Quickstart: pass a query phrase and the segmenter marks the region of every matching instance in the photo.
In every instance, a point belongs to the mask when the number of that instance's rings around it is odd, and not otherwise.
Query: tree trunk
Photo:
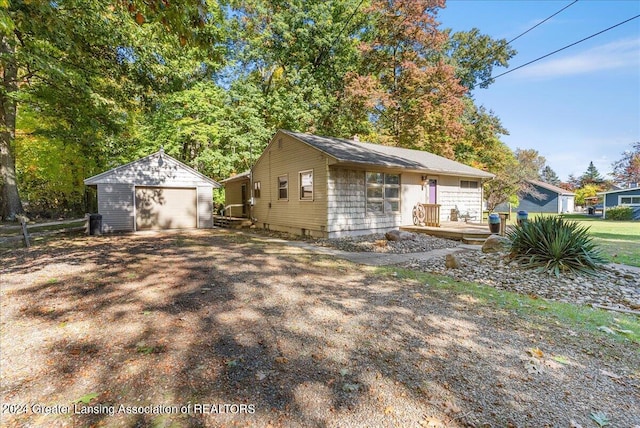
[[[18,71],[15,61],[15,49],[8,37],[3,35],[0,44],[0,55],[6,59],[2,65],[2,88],[0,88],[0,203],[0,217],[5,220],[14,220],[17,215],[22,213],[23,209],[18,190],[15,171],[15,159],[13,153],[13,147],[15,140],[15,136],[17,109],[17,104],[11,95],[18,91],[17,77]]]

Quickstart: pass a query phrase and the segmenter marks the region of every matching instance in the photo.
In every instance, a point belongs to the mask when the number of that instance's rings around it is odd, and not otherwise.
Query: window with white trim
[[[254,198],[260,198],[261,194],[261,183],[260,181],[256,181],[255,183],[254,181]]]
[[[300,195],[300,200],[313,200],[313,170],[303,171],[299,172]]]
[[[478,181],[468,180],[461,180],[460,183],[460,188],[467,189],[477,189],[478,187]]]
[[[619,196],[619,205],[640,205],[640,196]]]
[[[288,200],[288,175],[278,176],[278,199],[281,200]]]
[[[400,212],[400,174],[389,174],[374,172],[366,172],[366,210],[370,213],[389,213]]]

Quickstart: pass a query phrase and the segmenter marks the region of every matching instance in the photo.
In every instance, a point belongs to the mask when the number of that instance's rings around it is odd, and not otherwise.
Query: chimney
[[[356,142],[360,142],[359,136],[356,133],[352,138],[353,141]]]

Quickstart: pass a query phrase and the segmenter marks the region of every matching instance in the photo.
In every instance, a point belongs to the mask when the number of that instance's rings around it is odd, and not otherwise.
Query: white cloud
[[[630,68],[640,69],[640,38],[628,38],[599,46],[568,56],[561,57],[556,59],[546,59],[513,72],[513,77],[530,78],[549,78],[590,73],[607,70]]]

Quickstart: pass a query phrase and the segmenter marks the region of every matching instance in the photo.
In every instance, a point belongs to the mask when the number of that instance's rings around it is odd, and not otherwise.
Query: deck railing
[[[412,213],[413,221],[414,225],[419,226],[440,227],[440,204],[428,204],[418,203],[413,207]]]
[[[425,226],[436,227],[440,227],[440,204],[423,204],[425,211],[425,218],[424,222]]]

